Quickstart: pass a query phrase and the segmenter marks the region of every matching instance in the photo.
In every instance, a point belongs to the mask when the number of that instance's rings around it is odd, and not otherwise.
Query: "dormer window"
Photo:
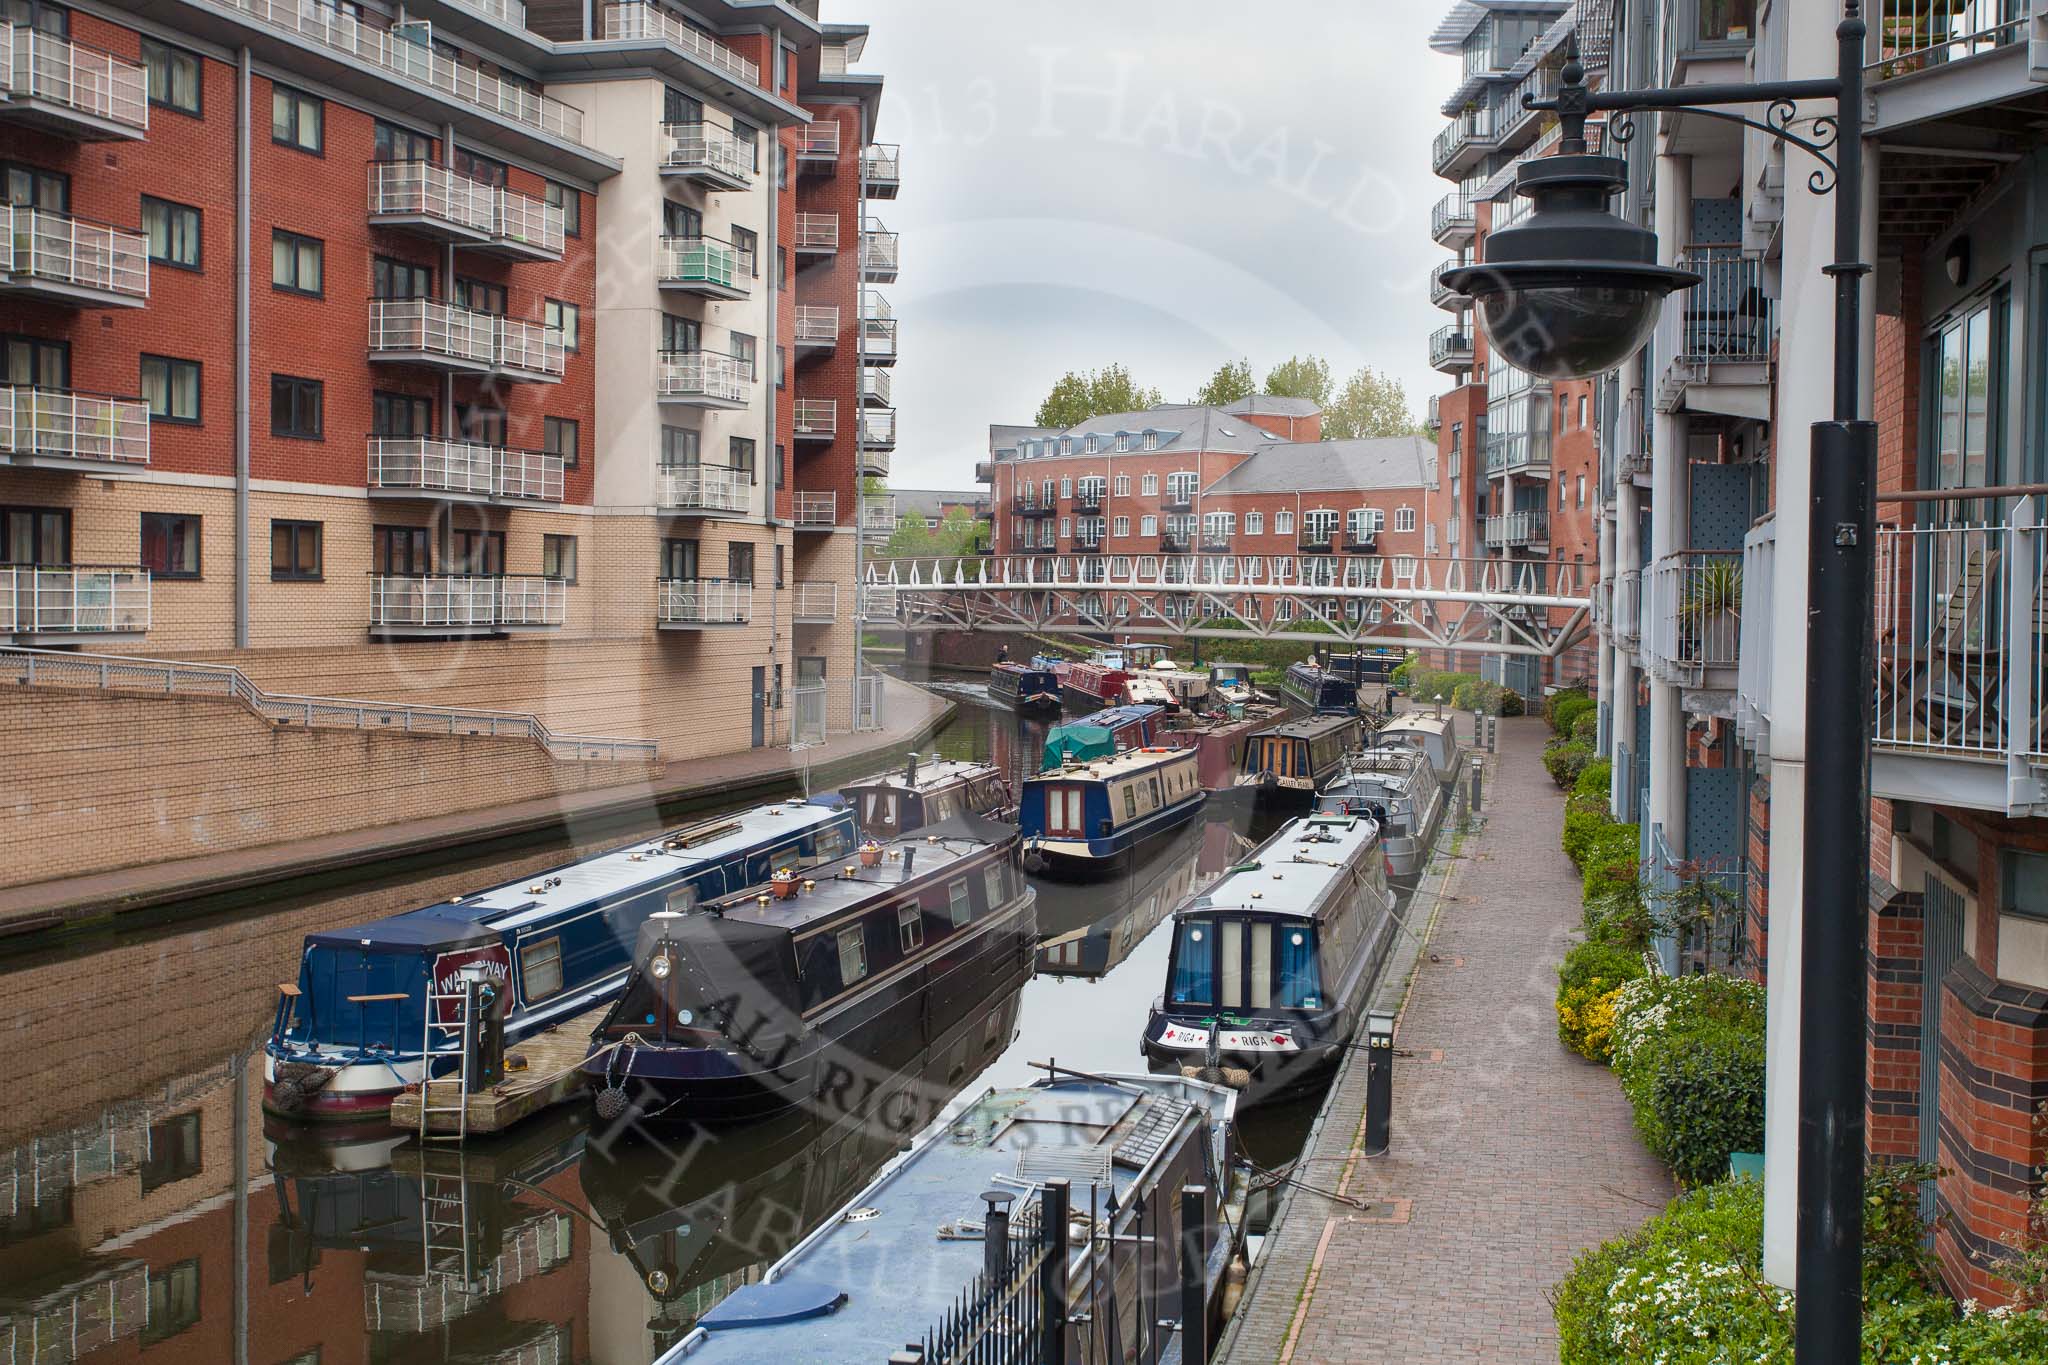
[[[1120,452],[1129,451],[1132,447],[1132,434],[1121,430],[1116,433],[1116,450]]]
[[[1156,450],[1160,444],[1159,432],[1155,429],[1146,429],[1142,434],[1142,448],[1146,450]]]

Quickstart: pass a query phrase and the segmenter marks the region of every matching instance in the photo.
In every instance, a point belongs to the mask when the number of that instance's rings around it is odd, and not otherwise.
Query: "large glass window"
[[[159,421],[198,423],[201,417],[199,362],[145,354],[140,357],[140,389],[153,419]]]
[[[1979,304],[1938,329],[1933,341],[1936,380],[1932,429],[1934,448],[1929,453],[1929,475],[1935,488],[1977,488],[2003,482],[1997,429],[2003,385],[2005,299],[2002,294]],[[1955,509],[1968,517],[1969,509]]]
[[[200,575],[200,547],[201,519],[193,515],[143,512],[140,521],[140,562],[154,577],[162,579],[197,579]]]
[[[1174,951],[1174,962],[1169,993],[1170,1003],[1177,1005],[1207,1005],[1213,1003],[1215,925],[1209,920],[1188,920],[1180,925]]]
[[[307,152],[321,155],[324,147],[323,121],[324,105],[320,99],[282,86],[273,86],[273,142]]]
[[[144,195],[141,199],[141,224],[149,243],[149,256],[152,263],[197,270],[201,263],[201,213],[199,209]]]

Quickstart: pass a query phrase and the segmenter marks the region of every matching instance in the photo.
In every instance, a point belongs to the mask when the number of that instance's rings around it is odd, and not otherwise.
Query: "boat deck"
[[[500,1084],[467,1096],[466,1133],[478,1137],[500,1133],[537,1113],[581,1095],[586,1083],[578,1070],[590,1045],[590,1037],[610,1008],[610,1002],[508,1047],[508,1056],[524,1057],[526,1068],[508,1074]],[[432,1088],[427,1128],[428,1137],[456,1138],[465,1128],[453,1105],[460,1083],[453,1077],[426,1082]],[[422,1091],[406,1090],[393,1098],[389,1116],[393,1128],[419,1132]]]

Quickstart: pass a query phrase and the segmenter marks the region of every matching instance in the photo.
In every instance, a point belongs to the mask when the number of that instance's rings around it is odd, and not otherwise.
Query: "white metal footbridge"
[[[1134,636],[1260,639],[1430,649],[1555,658],[1589,636],[1598,597],[1597,568],[1539,560],[1310,555],[1281,559],[1186,555],[1133,556],[1126,573],[1113,576],[1106,557],[1032,555],[949,559],[872,560],[863,571],[858,609],[862,624],[918,630],[1105,632]]]

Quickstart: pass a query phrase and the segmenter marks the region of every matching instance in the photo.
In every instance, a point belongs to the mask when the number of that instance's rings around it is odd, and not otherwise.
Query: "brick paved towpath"
[[[1369,1160],[1351,1155],[1361,1135],[1366,1054],[1351,1053],[1299,1171],[1301,1179],[1367,1202],[1363,1211],[1296,1189],[1225,1345],[1229,1362],[1294,1365],[1554,1362],[1557,1346],[1546,1292],[1568,1269],[1575,1253],[1639,1224],[1670,1199],[1673,1182],[1635,1137],[1628,1108],[1611,1073],[1564,1050],[1555,1034],[1555,970],[1581,917],[1579,879],[1558,847],[1564,803],[1539,762],[1547,727],[1530,717],[1501,722],[1500,753],[1486,779],[1485,824],[1418,890],[1410,921],[1419,931],[1436,911],[1401,1017],[1390,1152]]]

